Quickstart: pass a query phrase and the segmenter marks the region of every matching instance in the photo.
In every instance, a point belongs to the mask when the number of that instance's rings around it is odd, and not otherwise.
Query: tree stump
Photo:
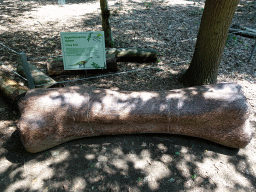
[[[231,83],[220,83],[220,84],[200,86],[160,92],[152,92],[114,91],[107,89],[98,89],[88,88],[84,86],[77,86],[61,88],[45,89],[35,89],[28,91],[24,98],[19,103],[19,107],[21,114],[18,124],[22,142],[26,150],[32,153],[40,152],[70,140],[86,137],[104,135],[155,133],[178,134],[197,137],[209,140],[229,147],[238,148],[243,148],[249,143],[252,137],[252,130],[249,121],[249,107],[240,85]]]

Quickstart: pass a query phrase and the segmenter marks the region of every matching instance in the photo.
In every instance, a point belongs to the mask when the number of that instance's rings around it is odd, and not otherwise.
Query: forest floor
[[[241,192],[256,191],[256,134],[246,148],[238,150],[230,148],[201,139],[183,136],[158,134],[105,136],[81,139],[69,142],[37,154],[31,154],[25,151],[19,141],[16,130],[17,115],[1,96],[0,99],[0,191],[12,192],[17,191],[134,191],[237,191]],[[159,1],[127,0],[109,0],[109,6],[111,10],[111,23],[113,35],[117,47],[152,48],[158,51],[158,61],[154,63],[138,63],[126,62],[118,63],[118,72],[129,71],[149,67],[155,68],[135,72],[88,80],[72,81],[64,83],[65,86],[82,85],[119,90],[142,91],[168,90],[184,87],[177,80],[178,75],[187,69],[192,58],[204,5],[202,1],[174,0]],[[18,52],[24,51],[29,57],[47,57],[61,55],[60,32],[95,31],[102,31],[99,1],[89,0],[85,2],[72,0],[72,3],[66,0],[66,5],[59,6],[56,1],[0,0],[0,42]],[[250,120],[254,133],[256,125],[256,54],[248,63],[254,40],[229,34],[219,70],[218,82],[234,82],[241,85],[251,107],[252,111]],[[256,28],[255,5],[252,1],[241,0],[232,22],[250,28]],[[10,70],[16,70],[18,62],[18,55],[0,45],[0,54],[1,70],[8,70],[11,77],[23,85],[27,84]],[[77,75],[61,75],[53,78],[58,82],[84,78],[85,74]],[[30,61],[36,66],[45,72],[48,59]]]

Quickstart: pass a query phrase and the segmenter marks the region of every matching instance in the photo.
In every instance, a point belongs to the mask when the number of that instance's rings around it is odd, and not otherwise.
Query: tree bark
[[[180,79],[183,84],[187,86],[191,86],[215,83],[217,82],[217,78],[218,70],[221,59],[225,45],[230,25],[237,6],[240,0],[224,0],[226,1],[218,0],[206,0],[205,7],[201,21],[199,32],[197,37],[197,41],[193,57],[190,65],[187,71],[182,75]]]
[[[114,41],[112,35],[110,23],[109,19],[110,15],[110,12],[108,8],[108,1],[106,0],[100,0],[101,13],[102,17],[102,27],[104,32],[105,40],[105,46],[108,47],[113,47],[114,45]]]

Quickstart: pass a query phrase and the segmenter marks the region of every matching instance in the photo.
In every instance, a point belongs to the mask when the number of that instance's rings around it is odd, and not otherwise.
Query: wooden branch
[[[245,27],[241,27],[240,25],[234,25],[229,29],[229,33],[231,33],[242,36],[244,37],[251,38],[255,39],[256,37],[256,30]]]
[[[55,80],[45,74],[34,66],[32,64],[28,63],[31,71],[31,74],[36,85],[39,85],[44,84],[46,85],[38,86],[36,87],[38,88],[47,88],[60,87],[64,86],[62,84],[58,84]],[[22,65],[18,65],[17,70],[17,72],[23,76],[25,76],[25,72]]]
[[[248,60],[248,64],[250,62],[256,49],[256,39],[252,49],[251,54]]]
[[[19,103],[21,117],[18,122],[22,143],[27,151],[34,153],[42,151],[71,140],[86,137],[105,135],[155,133],[178,134],[203,138],[227,146],[235,148],[243,148],[249,143],[252,137],[252,131],[249,120],[250,109],[245,97],[242,92],[240,85],[231,83],[219,83],[221,84],[199,86],[167,91],[157,92],[149,92],[115,91],[107,89],[95,89],[82,86],[48,89],[34,89],[29,91],[26,95]]]

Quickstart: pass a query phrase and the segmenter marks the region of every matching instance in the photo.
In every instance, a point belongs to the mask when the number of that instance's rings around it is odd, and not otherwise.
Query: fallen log
[[[157,51],[153,49],[143,49],[137,48],[139,49],[133,48],[106,48],[106,63],[107,69],[102,72],[110,71],[114,72],[117,71],[117,63],[115,62],[156,62],[157,60]],[[63,61],[63,57],[59,57],[54,59],[50,59],[48,63],[47,64],[47,74],[51,76],[63,74],[73,74],[84,73],[84,70],[64,70]]]
[[[82,86],[48,89],[35,89],[28,91],[19,103],[19,107],[21,114],[18,124],[22,143],[27,151],[34,153],[42,151],[71,140],[86,137],[104,135],[131,134],[140,133],[155,133],[178,134],[197,137],[209,140],[229,147],[238,148],[243,148],[249,143],[252,137],[252,130],[249,121],[249,107],[240,85],[231,83],[219,83],[221,84],[199,86],[181,89],[159,92],[150,92],[114,91],[106,89],[95,89]]]
[[[106,54],[115,54],[118,62],[156,62],[157,60],[157,51],[153,49],[132,48],[131,48],[106,48]]]
[[[245,27],[243,27],[238,24],[234,24],[229,30],[229,34],[230,33],[238,35],[249,38],[252,38],[256,40],[256,34],[256,30]],[[250,57],[249,56],[248,62],[250,62],[253,56],[256,46],[256,42],[255,40],[255,44],[253,46]]]
[[[14,106],[15,109],[17,105],[16,101],[17,102],[22,96],[21,95],[25,96],[23,95],[30,89],[25,86],[23,86],[19,84],[14,80],[10,79],[8,74],[3,71],[0,71],[0,89],[4,95],[7,99],[10,104]]]
[[[229,33],[231,33],[245,37],[250,38],[256,39],[256,30],[245,27],[243,27],[239,25],[236,24],[234,25],[229,29]]]
[[[67,74],[75,74],[84,73],[84,70],[64,70],[63,59],[62,55],[61,57],[56,58],[52,59],[51,58],[47,64],[47,74],[50,76],[60,75]],[[117,65],[116,58],[114,54],[107,54],[106,59],[106,61],[107,71],[116,72],[117,70]],[[99,69],[97,69],[95,70],[101,71],[103,71]]]
[[[55,80],[48,76],[44,73],[31,64],[29,62],[28,64],[30,68],[30,71],[35,84],[37,85],[37,88],[49,88],[58,87],[62,87],[63,85],[56,82]],[[25,72],[23,67],[20,63],[17,68],[17,72],[23,76],[25,76]],[[40,85],[42,86],[39,86]]]

